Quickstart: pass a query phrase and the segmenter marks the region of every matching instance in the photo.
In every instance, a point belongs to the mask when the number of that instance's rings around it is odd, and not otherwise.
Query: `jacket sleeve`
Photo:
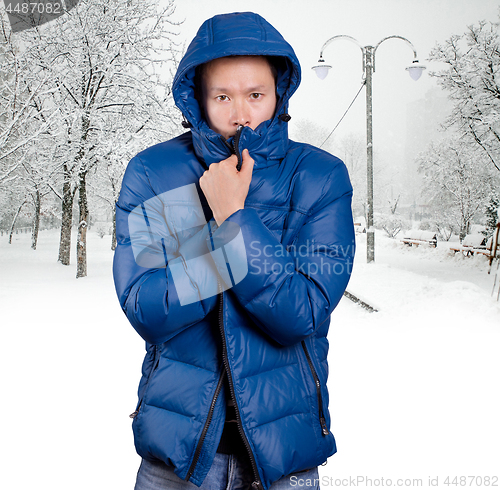
[[[224,255],[213,255],[222,278],[226,269],[248,270],[245,277],[237,283],[231,284],[229,294],[233,294],[258,326],[268,335],[282,345],[292,345],[312,334],[329,316],[342,297],[350,277],[355,250],[354,231],[351,207],[352,189],[345,166],[339,161],[318,193],[319,198],[306,216],[293,244],[287,247],[283,246],[261,221],[255,209],[247,208],[237,211],[228,218],[207,242],[214,248],[218,247],[224,250]],[[229,240],[234,234],[234,230],[225,237],[224,228],[234,229],[235,225],[242,231],[242,240]]]
[[[169,208],[162,197],[156,195],[150,183],[143,163],[138,156],[130,161],[124,176],[119,199],[116,206],[116,222],[117,246],[114,257],[113,270],[116,291],[122,309],[133,326],[143,339],[152,344],[165,342],[188,327],[202,320],[216,305],[217,281],[215,271],[210,271],[214,266],[209,254],[205,257],[201,256],[201,248],[206,252],[207,226],[199,224],[184,231],[172,228],[172,222],[168,220],[179,215],[179,206]],[[187,213],[192,216],[193,211],[188,209]]]

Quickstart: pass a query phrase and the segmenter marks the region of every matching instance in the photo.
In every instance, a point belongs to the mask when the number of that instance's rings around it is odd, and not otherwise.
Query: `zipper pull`
[[[133,413],[128,416],[133,419],[138,415],[138,414],[142,404],[142,400],[141,402],[137,408]]]
[[[329,431],[327,427],[326,421],[324,417],[320,417],[320,422],[322,429],[322,434],[325,436],[329,434]]]
[[[254,481],[251,486],[255,490],[263,490],[263,487],[260,481]]]
[[[238,171],[240,171],[242,163],[242,157],[238,147],[239,147],[239,141],[241,133],[241,132],[244,126],[243,125],[239,125],[233,138],[233,150],[235,154],[237,157],[238,162],[236,167]]]

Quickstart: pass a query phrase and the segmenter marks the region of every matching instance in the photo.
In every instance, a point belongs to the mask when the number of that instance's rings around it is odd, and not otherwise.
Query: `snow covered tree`
[[[433,228],[438,232],[439,240],[444,241],[449,241],[453,234],[459,234],[459,229],[457,226],[457,222],[456,218],[455,213],[450,211],[446,209],[438,209],[434,206],[432,206],[432,215],[430,220],[433,224]]]
[[[334,153],[343,160],[346,165],[353,188],[353,211],[355,215],[362,215],[366,216],[367,182],[366,151],[366,143],[363,136],[359,134],[351,133],[342,138],[335,146]]]
[[[452,113],[448,120],[448,126],[453,126],[464,138],[475,143],[479,147],[496,170],[500,172],[500,86],[498,76],[500,68],[500,44],[499,23],[483,22],[469,26],[467,32],[461,35],[455,35],[442,44],[438,44],[431,52],[429,60],[445,63],[448,67],[438,72],[430,73],[430,75],[436,77],[442,88],[447,91],[454,105]]]
[[[296,120],[292,117],[293,123],[290,123],[290,137],[296,141],[306,143],[318,147],[322,146],[325,151],[332,152],[334,139],[333,135],[329,138],[329,131],[328,129],[309,119],[302,119]]]
[[[432,210],[439,215],[447,214],[458,228],[461,241],[469,232],[472,221],[478,212],[484,208],[491,190],[492,177],[484,160],[484,156],[478,149],[467,144],[458,138],[451,138],[438,144],[431,144],[427,150],[418,157],[419,171],[424,175],[424,187],[423,194]]]
[[[493,235],[496,228],[496,224],[500,221],[500,195],[494,192],[490,196],[486,206],[486,212],[485,210],[486,220],[486,229],[485,233],[488,238]]]
[[[25,84],[31,88],[43,82],[44,90],[37,93],[36,108],[41,121],[51,116],[50,130],[46,131],[53,143],[55,160],[59,166],[59,181],[52,187],[60,197],[62,204],[62,220],[59,259],[63,264],[69,264],[73,202],[77,196],[79,211],[77,250],[77,277],[85,277],[87,272],[86,235],[89,222],[87,179],[89,172],[114,150],[128,156],[147,145],[172,135],[171,126],[178,115],[173,112],[168,83],[162,75],[173,58],[172,32],[174,8],[173,1],[145,0],[83,0],[68,13],[49,24],[20,33],[24,54],[25,66],[31,71],[23,73]],[[62,193],[55,189],[62,185]]]
[[[386,214],[377,214],[375,217],[375,227],[383,229],[386,234],[389,238],[394,238],[398,235],[400,231],[406,228],[409,228],[409,224],[407,220],[391,212],[392,213]]]
[[[22,172],[19,172],[18,184],[22,186],[26,195],[26,199],[33,207],[32,238],[31,249],[36,250],[40,225],[42,202],[43,197],[52,192],[51,188],[46,184],[52,177],[43,164],[47,162],[48,159],[39,156],[37,149],[33,147],[33,152],[30,159],[24,160],[22,164]]]
[[[0,189],[10,186],[17,177],[16,173],[27,157],[29,152],[29,146],[41,136],[48,128],[48,120],[41,121],[34,105],[34,99],[43,88],[43,80],[39,80],[37,84],[28,85],[24,77],[26,70],[26,65],[19,47],[15,42],[5,19],[5,14],[3,6],[0,10]]]

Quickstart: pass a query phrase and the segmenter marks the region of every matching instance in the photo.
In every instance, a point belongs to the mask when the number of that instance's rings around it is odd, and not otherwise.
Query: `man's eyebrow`
[[[224,87],[216,86],[212,86],[214,87],[207,87],[207,90],[211,92],[218,92],[225,93],[230,91],[228,88]],[[251,93],[253,92],[257,92],[261,91],[266,88],[267,88],[267,86],[263,84],[262,84],[247,88],[244,90],[247,91]]]
[[[257,92],[262,90],[266,88],[267,88],[267,86],[262,84],[260,85],[259,85],[252,87],[247,90],[250,92]]]
[[[228,92],[228,89],[223,87],[220,87],[215,86],[211,87],[207,87],[208,91],[217,92]]]

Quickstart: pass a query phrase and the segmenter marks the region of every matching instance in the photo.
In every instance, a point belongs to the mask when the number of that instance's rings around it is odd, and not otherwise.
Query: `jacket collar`
[[[285,157],[288,147],[288,124],[275,116],[271,120],[265,121],[254,130],[249,127],[244,127],[241,131],[237,150],[240,154],[243,149],[248,149],[255,162],[254,169],[263,168],[275,164]],[[230,147],[234,147],[234,138],[225,141],[223,136],[210,129],[206,123],[200,128],[191,128],[194,149],[198,158],[208,166],[212,163],[227,159],[232,153]]]

